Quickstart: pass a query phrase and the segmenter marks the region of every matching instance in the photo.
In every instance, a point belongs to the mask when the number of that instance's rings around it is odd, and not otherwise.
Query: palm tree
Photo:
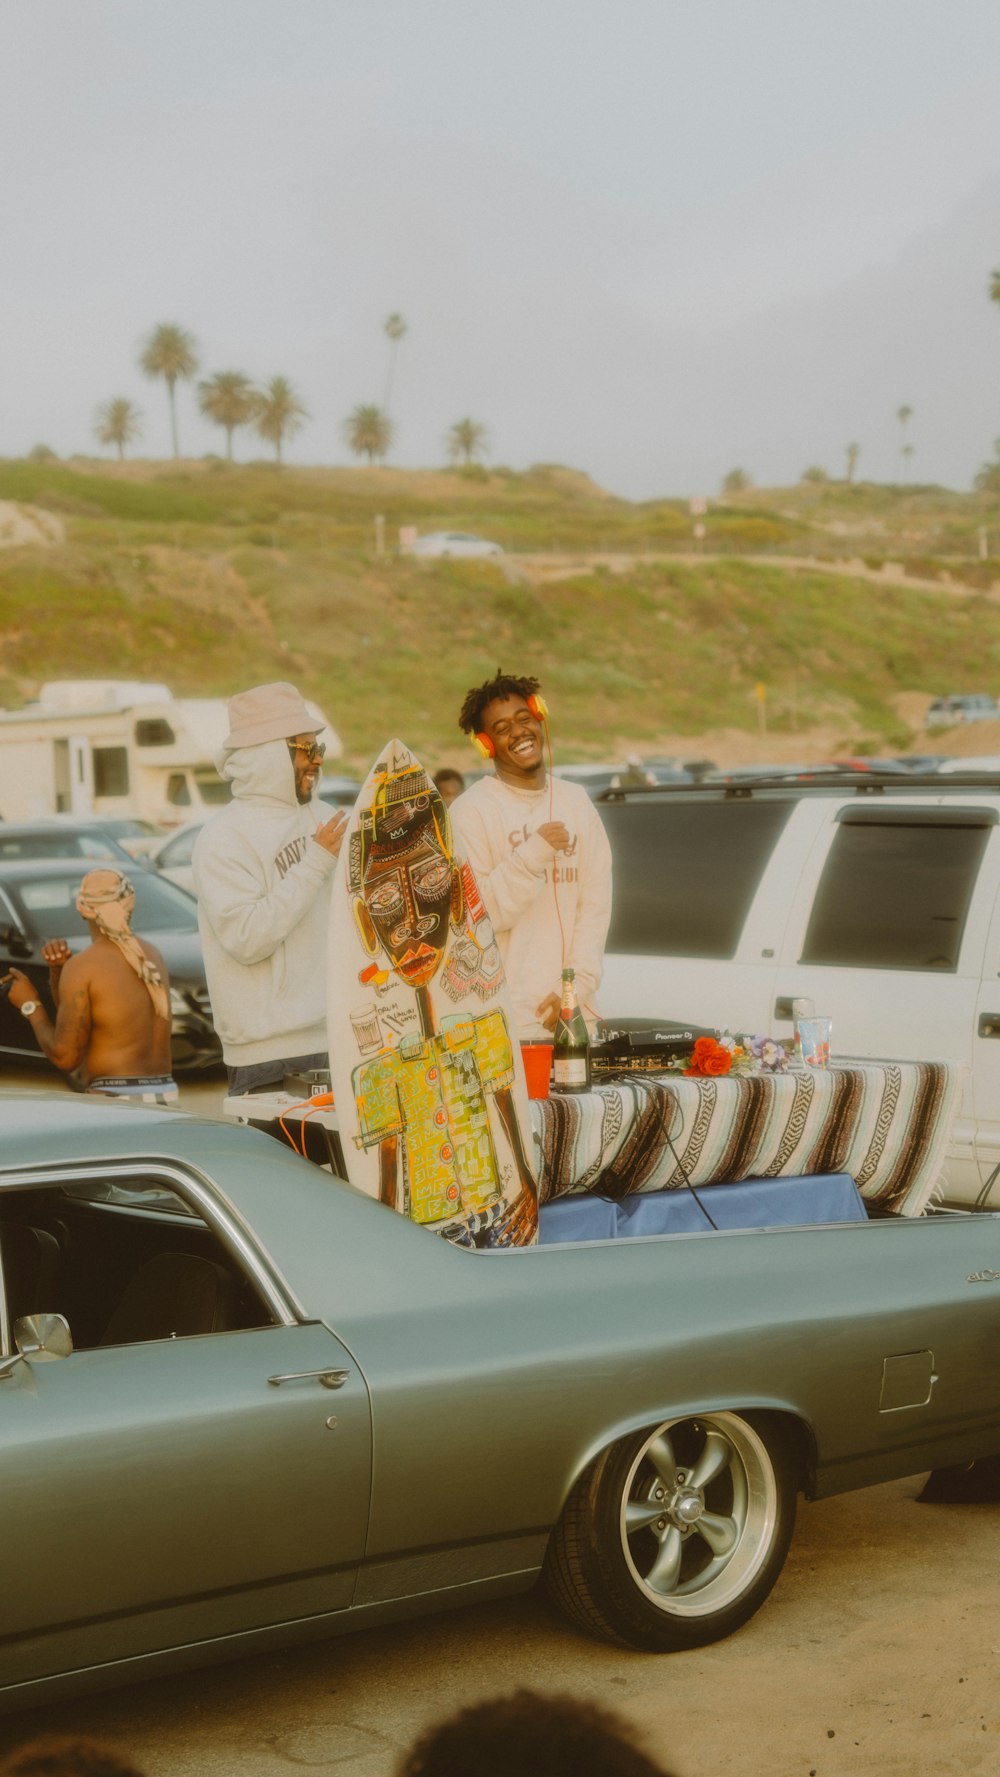
[[[293,436],[309,416],[308,411],[287,379],[279,376],[271,379],[260,396],[254,423],[260,436],[274,445],[278,464],[282,462],[282,445],[284,440]]]
[[[454,424],[447,433],[446,446],[449,459],[454,462],[461,462],[468,467],[476,458],[487,455],[488,447],[488,435],[485,427],[469,418],[465,418]]]
[[[383,460],[392,444],[393,428],[388,415],[383,409],[371,404],[361,404],[353,410],[344,425],[344,434],[349,447],[356,456],[366,455],[370,464],[376,459]]]
[[[900,443],[900,482],[905,485],[905,459],[912,454],[912,446],[908,446],[906,428],[913,415],[913,410],[911,406],[904,404],[897,409],[896,416],[901,428]]]
[[[139,364],[144,374],[153,379],[162,378],[167,383],[173,456],[179,457],[175,404],[175,385],[178,380],[190,380],[198,370],[197,343],[192,335],[176,324],[165,323],[157,326],[150,335],[140,353]]]
[[[395,365],[396,350],[399,342],[407,333],[407,324],[401,314],[394,312],[385,321],[383,330],[389,341],[389,354],[383,406],[384,414],[388,416],[390,409],[390,398]]]
[[[94,432],[100,444],[117,447],[119,459],[123,460],[126,445],[132,445],[141,435],[141,416],[137,408],[126,397],[111,398],[97,409],[94,422]]]
[[[851,443],[846,448],[846,460],[847,470],[846,477],[848,484],[852,484],[861,450],[859,443]]]
[[[261,398],[246,375],[235,371],[218,372],[211,378],[198,384],[199,407],[205,416],[225,430],[227,443],[227,461],[232,461],[232,437],[235,429],[254,420],[259,410]]]

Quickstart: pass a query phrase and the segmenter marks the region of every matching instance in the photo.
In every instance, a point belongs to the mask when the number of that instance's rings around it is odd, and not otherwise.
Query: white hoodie
[[[562,967],[574,967],[578,1000],[589,1025],[597,1018],[596,999],[612,905],[611,850],[602,822],[586,792],[578,785],[553,775],[541,790],[521,790],[492,775],[475,782],[453,802],[449,810],[478,883],[502,952],[519,1037],[542,1039],[548,1034],[538,1019],[535,1008],[551,993],[560,994]],[[536,828],[551,821],[564,823],[571,836],[570,852],[557,854]]]
[[[326,949],[330,887],[337,860],[311,837],[329,815],[323,805],[297,803],[293,764],[284,739],[229,751],[220,763],[221,774],[233,783],[233,801],[208,820],[196,843],[192,861],[206,974],[214,1021],[228,1066],[243,1066],[326,1050]]]

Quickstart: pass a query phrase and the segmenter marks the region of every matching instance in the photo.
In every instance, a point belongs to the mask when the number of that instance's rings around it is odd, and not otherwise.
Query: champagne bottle
[[[590,1086],[590,1053],[589,1036],[586,1023],[577,1003],[574,970],[567,967],[562,970],[562,997],[560,1014],[553,1036],[553,1063],[555,1088],[567,1092],[586,1092]]]

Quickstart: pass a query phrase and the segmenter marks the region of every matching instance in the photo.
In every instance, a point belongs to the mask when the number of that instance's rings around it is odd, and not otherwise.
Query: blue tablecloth
[[[541,1205],[539,1220],[539,1244],[707,1231],[713,1222],[718,1229],[763,1226],[792,1226],[868,1220],[864,1204],[853,1180],[846,1174],[753,1179],[727,1185],[716,1185],[703,1193],[703,1209],[692,1192],[685,1189],[629,1196],[617,1201],[597,1195],[571,1195]]]

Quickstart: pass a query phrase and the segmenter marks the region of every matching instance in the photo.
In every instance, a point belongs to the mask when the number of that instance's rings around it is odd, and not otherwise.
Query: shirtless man
[[[90,1093],[163,1104],[177,1102],[177,1088],[171,1076],[169,985],[166,967],[157,948],[132,933],[130,919],[135,897],[131,882],[114,869],[96,869],[83,878],[76,905],[88,927],[91,943],[85,951],[74,955],[63,938],[44,944],[41,954],[49,966],[51,990],[57,1013],[54,1026],[37,998],[30,978],[13,968],[0,984],[8,988],[11,1003],[28,1019],[43,1053],[62,1073],[81,1068]]]

